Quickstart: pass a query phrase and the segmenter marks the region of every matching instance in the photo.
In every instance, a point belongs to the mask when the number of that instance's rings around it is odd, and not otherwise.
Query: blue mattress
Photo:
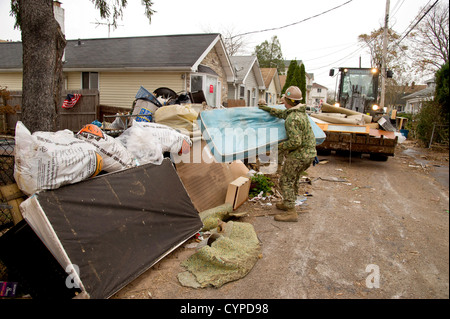
[[[213,155],[218,162],[229,162],[240,159],[251,158],[259,154],[264,154],[279,143],[287,139],[284,123],[284,120],[270,115],[270,114],[256,107],[236,107],[232,108],[217,109],[201,111],[198,122],[203,138],[207,143]],[[308,116],[316,138],[316,145],[321,144],[325,139],[325,134],[309,116]],[[284,109],[284,105],[278,105],[274,108]]]

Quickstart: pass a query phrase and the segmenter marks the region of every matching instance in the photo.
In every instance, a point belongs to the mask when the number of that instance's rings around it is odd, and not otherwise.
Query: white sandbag
[[[161,144],[150,140],[146,134],[145,130],[136,125],[133,125],[122,133],[116,140],[122,144],[136,159],[140,165],[148,163],[152,163],[158,165],[162,164],[163,158],[163,153]]]
[[[93,124],[86,124],[76,135],[76,137],[93,145],[96,149],[103,159],[103,170],[107,172],[112,172],[133,167],[135,167],[136,163],[132,154],[119,142],[114,138],[106,134],[97,126]]]
[[[25,194],[30,195],[39,191],[47,189],[55,189],[67,184],[72,184],[96,175],[102,170],[103,160],[101,156],[96,152],[96,148],[92,145],[75,137],[72,131],[66,130],[54,132],[47,132],[39,131],[32,134],[19,120],[16,125],[15,134],[15,158],[14,177],[18,186]]]
[[[133,120],[131,127],[126,130],[118,137],[116,139],[124,145],[139,161],[140,165],[149,162],[159,165],[162,161],[164,152],[177,153],[181,151],[184,153],[189,152],[189,150],[192,145],[190,138],[165,125],[143,122],[137,122]]]

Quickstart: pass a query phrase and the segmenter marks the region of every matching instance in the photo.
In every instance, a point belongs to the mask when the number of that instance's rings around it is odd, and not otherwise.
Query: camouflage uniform
[[[300,104],[289,109],[283,110],[262,106],[259,107],[272,115],[285,120],[285,127],[287,136],[287,140],[279,144],[278,150],[279,154],[279,164],[281,164],[284,157],[280,179],[280,185],[283,197],[283,204],[287,207],[294,208],[298,193],[299,187],[299,180],[302,174],[312,163],[317,154],[316,149],[316,140],[307,115],[305,105]]]

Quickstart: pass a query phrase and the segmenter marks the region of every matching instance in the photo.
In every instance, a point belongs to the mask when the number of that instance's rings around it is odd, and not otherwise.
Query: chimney
[[[58,1],[53,1],[53,10],[55,19],[56,19],[60,26],[62,32],[65,36],[65,22],[64,24],[65,17],[64,19],[65,15],[64,9],[61,6],[62,3]],[[64,52],[62,59],[63,63],[65,60],[65,54]]]
[[[61,6],[62,3],[58,1],[53,1],[53,9],[55,18],[59,24],[62,32],[65,34],[64,19],[64,10]]]

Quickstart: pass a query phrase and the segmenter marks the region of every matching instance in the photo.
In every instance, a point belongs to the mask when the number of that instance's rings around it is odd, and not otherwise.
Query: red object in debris
[[[183,140],[181,149],[180,150],[178,153],[178,155],[186,154],[190,152],[190,147],[189,143],[184,140]]]
[[[214,93],[214,86],[212,85],[210,85],[209,89],[209,93]]]
[[[62,108],[73,108],[75,105],[79,100],[81,96],[81,94],[68,94],[66,98],[63,103]]]

